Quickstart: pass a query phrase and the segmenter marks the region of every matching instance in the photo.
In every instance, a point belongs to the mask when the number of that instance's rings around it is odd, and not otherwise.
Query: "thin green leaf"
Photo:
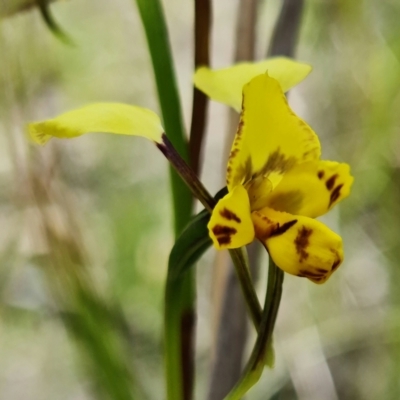
[[[185,398],[190,398],[193,386],[193,341],[194,319],[195,279],[194,271],[188,270],[178,279],[168,278],[175,273],[169,269],[165,293],[164,328],[165,362],[165,369],[167,385],[167,399],[178,400]],[[169,42],[167,29],[160,0],[136,0],[146,35],[156,81],[157,90],[166,133],[175,148],[184,160],[188,161],[188,146],[186,141],[182,115]],[[191,193],[175,171],[170,168],[173,202],[175,235],[178,236],[182,231],[189,221],[192,210],[192,198]]]
[[[170,273],[167,279],[175,280],[181,277],[184,272],[189,268],[194,265],[207,249],[212,245],[207,226],[210,218],[210,214],[207,210],[203,210],[191,219],[189,223],[176,241],[171,251],[169,258],[169,269]],[[227,189],[223,187],[214,198],[217,201],[227,193]]]
[[[36,0],[36,2],[43,20],[48,28],[54,35],[57,38],[65,44],[70,45],[74,44],[72,40],[68,34],[64,31],[56,21],[53,16],[50,10],[49,1],[45,0]]]
[[[167,279],[175,280],[179,278],[189,267],[193,266],[202,255],[212,244],[207,228],[207,224],[210,218],[209,211],[204,210],[193,218],[175,243],[169,258],[169,267],[170,273]]]
[[[183,121],[181,108],[168,36],[168,32],[160,0],[136,0],[144,28],[151,57],[156,83],[158,96],[165,129],[168,137],[177,151],[185,161],[188,161],[188,148]],[[181,180],[177,173],[171,169],[172,188],[174,208],[175,230],[177,236],[189,221],[192,209],[192,197],[187,187]]]

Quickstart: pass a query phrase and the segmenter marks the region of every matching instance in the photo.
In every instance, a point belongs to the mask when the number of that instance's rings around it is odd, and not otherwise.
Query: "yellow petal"
[[[100,132],[117,134],[142,136],[158,143],[162,142],[161,138],[164,131],[159,118],[155,113],[147,109],[129,105],[117,103],[98,103],[88,105],[82,108],[65,113],[55,118],[40,122],[32,123],[28,126],[30,136],[34,142],[44,145],[51,137],[66,138],[71,138],[79,136],[89,132]]]
[[[227,180],[228,188],[231,189],[239,184],[243,184],[258,176],[267,176],[275,187],[284,173],[293,167],[296,163],[319,159],[320,153],[320,143],[314,131],[289,108],[286,99],[278,82],[266,74],[262,74],[251,80],[243,89],[243,108],[239,125],[229,158],[227,173]]]
[[[297,165],[285,174],[280,182],[274,190],[269,194],[265,205],[278,211],[284,211],[292,214],[296,214],[314,218],[322,215],[329,211],[334,205],[349,195],[351,186],[353,182],[353,178],[350,174],[350,168],[348,164],[329,161],[311,161]]]
[[[194,85],[212,99],[232,107],[239,112],[241,108],[243,86],[256,76],[267,71],[270,76],[278,80],[284,92],[301,82],[311,71],[311,66],[283,57],[277,57],[255,63],[243,63],[237,64],[231,67],[217,70],[212,70],[207,67],[200,67],[196,72],[194,78]]]
[[[210,236],[214,244],[217,249],[237,248],[245,245],[254,240],[254,229],[251,217],[249,200],[247,192],[243,186],[237,186],[233,191],[229,193],[218,202],[212,213],[208,226]]]
[[[343,260],[342,238],[319,221],[306,217],[276,211],[269,208],[265,208],[252,213],[252,217],[255,228],[256,236],[266,247],[270,255],[277,266],[286,272],[296,276],[305,277],[316,283],[324,283],[339,266]]]
[[[245,187],[248,193],[249,199],[250,199],[251,211],[257,210],[262,208],[266,206],[269,197],[272,190],[273,186],[272,182],[267,177],[259,176],[248,182]]]

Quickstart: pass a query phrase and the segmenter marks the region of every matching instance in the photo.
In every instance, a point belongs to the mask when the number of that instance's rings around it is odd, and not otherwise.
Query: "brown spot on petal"
[[[315,273],[311,271],[307,270],[301,270],[299,271],[301,276],[304,277],[316,279],[321,278],[325,275],[326,275],[327,271],[324,270],[324,273]]]
[[[332,191],[332,192],[330,196],[330,202],[329,206],[331,206],[339,197],[341,193],[340,192],[343,186],[343,184],[339,185]]]
[[[300,259],[299,257],[300,262],[308,258],[309,254],[305,251],[309,245],[309,238],[313,232],[312,229],[309,229],[304,226],[298,231],[298,234],[294,242],[295,246],[296,246],[296,250],[299,255]]]
[[[297,223],[297,220],[294,220],[287,222],[282,225],[281,225],[278,223],[276,227],[274,227],[270,235],[270,237],[280,235],[284,233],[290,228]]]
[[[215,235],[226,235],[226,234],[230,235],[236,233],[237,231],[236,229],[231,227],[219,225],[216,225],[212,230]]]
[[[217,237],[217,240],[220,246],[225,245],[227,245],[231,243],[231,237],[229,236],[220,236],[222,237]]]
[[[338,176],[338,174],[334,174],[333,176],[329,178],[326,182],[326,186],[328,190],[331,190],[334,186],[336,180]]]
[[[238,223],[241,223],[241,219],[233,212],[226,208],[220,211],[221,218],[222,217],[228,220],[233,220]]]
[[[229,158],[231,159],[235,157],[236,157],[236,156],[239,151],[239,149],[235,148],[236,149],[232,149],[230,153]]]
[[[236,134],[237,138],[241,136],[244,124],[244,121],[241,119],[239,123],[238,128]]]
[[[270,154],[266,162],[262,168],[253,175],[264,175],[270,172],[274,171],[282,173],[288,170],[293,167],[297,160],[294,156],[287,157],[281,151],[279,147],[277,150]]]
[[[231,227],[220,225],[216,225],[216,226],[212,228],[212,231],[216,237],[217,240],[220,245],[229,244],[231,241],[231,236],[235,234],[237,231],[236,229]]]
[[[339,260],[338,258],[332,265],[332,272],[336,270],[339,266],[341,262],[340,258]]]
[[[321,179],[324,177],[325,173],[323,170],[322,170],[318,172],[318,178]]]

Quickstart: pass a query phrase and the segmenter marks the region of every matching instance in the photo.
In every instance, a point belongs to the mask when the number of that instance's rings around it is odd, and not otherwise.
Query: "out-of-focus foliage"
[[[19,12],[29,10],[34,7],[37,7],[39,2],[38,0],[1,0],[0,5],[0,18],[7,17],[11,16]],[[50,3],[56,0],[44,0],[43,3]]]
[[[66,47],[49,33],[37,12],[26,12],[0,22],[0,218],[0,398],[11,400],[118,398],[162,399],[163,395],[161,337],[163,290],[168,254],[173,241],[167,165],[150,142],[127,137],[87,136],[68,142],[53,141],[45,149],[29,145],[23,128],[26,122],[46,118],[90,102],[115,101],[140,105],[158,111],[151,66],[137,10],[132,1],[84,1],[59,2],[51,6],[57,20],[73,37],[77,47]],[[355,179],[351,197],[326,222],[344,237],[345,262],[336,274],[322,287],[286,275],[283,296],[275,337],[276,368],[263,374],[261,381],[248,395],[249,400],[264,399],[279,392],[280,399],[336,399],[367,400],[400,398],[398,379],[400,372],[400,268],[400,222],[400,119],[400,5],[397,0],[307,0],[297,56],[315,68],[305,82],[290,95],[291,106],[308,121],[321,138],[324,158],[350,162]],[[187,122],[189,118],[191,86],[191,3],[177,0],[164,1]],[[210,286],[213,282],[211,269],[206,261],[199,263],[198,374],[197,394],[201,399],[205,392],[210,356],[211,326]],[[235,1],[214,1],[213,67],[220,68],[231,64]],[[211,105],[204,173],[204,183],[215,193],[221,180],[214,173],[226,163],[221,160],[225,112],[221,105]],[[258,55],[263,56],[280,1],[272,0],[263,3],[258,30],[265,39],[258,44]]]

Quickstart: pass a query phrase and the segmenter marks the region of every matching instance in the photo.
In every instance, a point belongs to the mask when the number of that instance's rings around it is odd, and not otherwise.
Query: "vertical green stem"
[[[230,250],[230,255],[235,268],[236,274],[238,278],[242,292],[246,302],[247,309],[249,313],[255,328],[258,332],[260,323],[261,323],[262,311],[251,277],[247,259],[246,258],[245,248],[239,248]]]
[[[165,293],[164,328],[165,364],[165,371],[167,383],[167,399],[172,400],[190,400],[193,386],[194,330],[195,270],[188,270],[181,279],[171,284],[171,280],[167,277]],[[136,0],[145,31],[153,66],[161,110],[167,135],[182,158],[188,162],[188,149],[183,122],[181,109],[168,37],[168,32],[160,0]],[[192,209],[192,197],[189,190],[175,171],[171,169],[171,177],[174,212],[174,224],[176,237],[181,232],[189,220]]]
[[[260,327],[257,339],[250,357],[242,376],[238,383],[224,400],[239,400],[246,394],[249,389],[257,383],[263,371],[268,354],[266,343],[271,343],[272,339],[272,335],[276,320],[282,294],[282,288],[284,276],[284,272],[278,268],[270,257],[267,289]]]
[[[175,76],[173,62],[168,37],[168,32],[160,0],[136,0],[144,27],[146,35],[153,66],[160,106],[166,133],[174,147],[185,161],[188,161],[188,149],[177,86]],[[174,208],[175,233],[179,234],[185,226],[190,218],[192,207],[192,199],[188,189],[175,172],[171,169],[172,188]]]

